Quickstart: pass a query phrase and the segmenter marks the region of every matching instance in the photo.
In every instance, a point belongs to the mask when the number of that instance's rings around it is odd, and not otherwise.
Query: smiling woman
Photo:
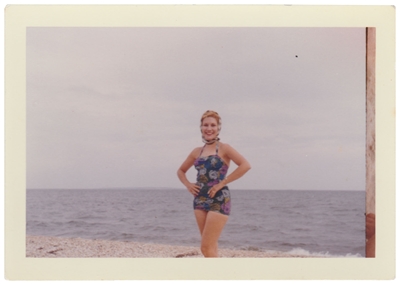
[[[229,190],[227,184],[243,176],[250,168],[250,164],[245,158],[229,145],[218,141],[221,128],[221,119],[217,112],[208,110],[202,115],[200,128],[204,144],[206,145],[194,149],[180,167],[177,173],[180,180],[194,197],[193,205],[196,219],[201,235],[201,251],[205,257],[218,257],[218,239],[228,219],[231,208],[231,199]],[[193,164],[198,172],[196,184],[189,182],[185,174]],[[231,159],[238,167],[228,176],[226,176]]]

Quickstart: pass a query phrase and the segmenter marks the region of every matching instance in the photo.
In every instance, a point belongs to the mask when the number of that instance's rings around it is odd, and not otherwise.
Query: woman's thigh
[[[205,245],[212,245],[218,242],[218,240],[226,223],[228,219],[228,216],[220,213],[209,211],[207,215],[202,233],[202,244]]]
[[[201,210],[195,209],[194,212],[199,229],[200,230],[200,234],[202,235],[206,220],[208,211]]]

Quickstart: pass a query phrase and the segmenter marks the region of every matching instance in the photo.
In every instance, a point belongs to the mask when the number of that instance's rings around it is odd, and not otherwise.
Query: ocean
[[[349,257],[365,257],[365,191],[285,190],[241,190],[231,189],[232,207],[231,214],[219,240],[219,247],[247,250],[266,251],[276,251],[309,256]],[[35,235],[144,242],[177,245],[200,246],[200,236],[192,208],[193,197],[184,189],[28,189],[26,197],[26,235]]]

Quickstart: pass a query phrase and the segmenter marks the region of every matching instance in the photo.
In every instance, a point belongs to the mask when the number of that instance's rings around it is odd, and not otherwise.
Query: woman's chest
[[[214,171],[218,171],[223,168],[227,168],[227,164],[222,160],[222,158],[217,155],[211,155],[204,157],[200,157],[195,161],[194,165],[197,170],[208,171],[212,170]]]

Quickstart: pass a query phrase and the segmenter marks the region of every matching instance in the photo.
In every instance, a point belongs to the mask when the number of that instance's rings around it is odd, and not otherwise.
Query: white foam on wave
[[[287,254],[292,255],[297,255],[311,257],[323,257],[334,258],[338,257],[343,258],[359,258],[363,257],[359,254],[354,254],[348,253],[345,255],[339,255],[331,254],[328,252],[310,252],[302,248],[295,248],[287,252]]]
[[[252,251],[265,252],[270,254],[271,256],[276,257],[311,257],[334,258],[360,258],[364,257],[362,255],[357,253],[357,254],[348,253],[344,255],[336,254],[332,254],[328,252],[311,252],[302,248],[298,247],[299,248],[294,248],[289,251],[268,250],[261,248],[253,246],[250,246],[246,247],[238,248],[241,250]],[[236,248],[231,248],[234,249],[238,249]]]

